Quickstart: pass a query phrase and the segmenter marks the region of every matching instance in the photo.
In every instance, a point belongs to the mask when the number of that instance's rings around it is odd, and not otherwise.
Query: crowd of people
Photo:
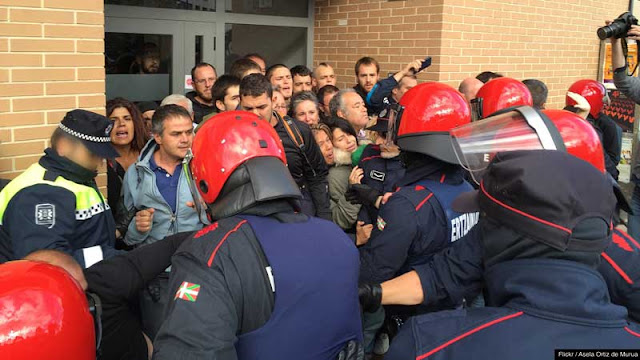
[[[565,109],[547,109],[548,88],[540,79],[518,80],[488,71],[463,80],[457,90],[445,84],[417,81],[425,60],[416,60],[386,78],[380,76],[380,65],[372,56],[355,62],[355,86],[340,89],[331,63],[319,63],[313,70],[303,65],[270,64],[256,52],[235,61],[226,75],[207,63],[196,64],[191,71],[194,90],[186,94],[169,94],[159,104],[115,98],[106,103],[106,116],[83,110],[69,111],[53,134],[42,158],[0,191],[0,337],[0,357],[14,359],[366,359],[435,359],[474,358],[535,359],[551,357],[554,349],[640,348],[640,225],[617,183],[621,146],[620,128],[603,111],[608,97],[604,85],[592,79],[580,79],[568,88]],[[96,187],[97,168],[107,160],[107,198]],[[616,71],[616,84],[640,98],[624,71]],[[620,226],[620,210],[629,213],[629,235]],[[614,55],[615,68],[626,69],[626,63]]]

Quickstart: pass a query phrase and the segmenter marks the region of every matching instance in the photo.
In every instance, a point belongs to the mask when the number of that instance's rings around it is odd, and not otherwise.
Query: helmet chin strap
[[[206,224],[203,217],[206,206],[198,190],[190,168],[190,163],[193,158],[193,154],[191,149],[188,149],[187,153],[183,160],[182,165],[183,176],[185,176],[190,192],[192,196],[194,209],[198,214],[201,223]]]
[[[89,306],[89,310],[92,316],[94,321],[94,325],[96,341],[96,348],[98,352],[100,349],[102,337],[102,323],[101,319],[102,315],[102,304],[100,299],[95,293],[85,292]]]
[[[528,124],[537,134],[543,149],[548,150],[557,150],[566,152],[567,151],[563,140],[559,132],[553,123],[543,114],[528,106],[521,107],[518,107],[516,110],[521,113]]]

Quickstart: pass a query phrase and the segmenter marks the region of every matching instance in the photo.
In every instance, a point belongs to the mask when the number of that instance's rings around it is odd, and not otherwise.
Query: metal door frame
[[[197,31],[198,23],[205,29],[209,26],[215,26],[215,34],[218,51],[214,51],[213,62],[217,69],[225,69],[224,38],[226,24],[235,24],[296,27],[307,29],[306,66],[313,68],[314,12],[314,0],[309,0],[309,10],[307,18],[229,13],[225,12],[226,0],[216,0],[216,12],[207,11],[187,10],[111,5],[105,4],[105,32],[121,32],[159,34],[163,34],[162,29],[166,28],[175,29],[178,24],[182,25],[182,36],[174,40],[172,65],[173,64],[172,88],[175,93],[180,93],[184,91],[184,75],[189,73],[185,66],[185,56],[194,56],[194,54],[187,54],[187,48],[195,51],[195,45],[190,45],[188,37],[207,31]],[[180,53],[176,53],[178,49],[182,49]],[[122,30],[126,23],[126,30]]]

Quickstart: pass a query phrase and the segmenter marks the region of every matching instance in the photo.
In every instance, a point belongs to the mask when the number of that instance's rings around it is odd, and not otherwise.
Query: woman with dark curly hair
[[[108,101],[106,107],[108,118],[113,121],[113,128],[111,132],[111,140],[112,144],[120,156],[115,159],[109,159],[107,162],[107,179],[108,203],[111,208],[117,223],[120,223],[121,217],[126,215],[119,212],[119,204],[121,200],[122,182],[125,173],[128,168],[137,161],[140,152],[148,140],[148,132],[141,114],[137,106],[128,100],[119,97]],[[119,235],[123,236],[127,228],[122,229],[118,225]]]

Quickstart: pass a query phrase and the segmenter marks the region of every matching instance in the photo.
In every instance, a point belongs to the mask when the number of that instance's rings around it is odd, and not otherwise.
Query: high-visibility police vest
[[[11,199],[20,191],[28,187],[39,184],[43,184],[60,187],[70,191],[76,196],[76,220],[85,220],[90,218],[95,215],[111,209],[103,196],[93,188],[89,186],[78,184],[59,176],[53,181],[45,180],[44,175],[47,170],[39,164],[36,163],[31,166],[22,174],[8,184],[0,193],[0,225],[2,225],[4,220],[4,214]]]
[[[93,187],[76,183],[59,176],[54,179],[49,179],[46,175],[47,169],[38,163],[32,165],[22,174],[8,184],[0,193],[0,226],[9,238],[1,240],[11,243],[4,247],[11,250],[12,254],[4,255],[10,259],[19,259],[33,251],[44,248],[60,249],[58,242],[61,238],[55,234],[65,234],[64,239],[70,248],[71,253],[80,264],[87,267],[104,258],[117,253],[114,247],[115,243],[115,222],[109,206],[102,195]],[[70,211],[59,211],[56,206],[43,199],[41,203],[33,203],[34,216],[18,218],[20,223],[7,224],[7,216],[12,210],[12,201],[19,193],[37,185],[46,185],[54,188],[46,193],[48,199],[57,196],[56,190],[62,194],[69,192],[75,196],[75,214]],[[33,237],[24,241],[20,237],[20,230],[44,225],[45,230],[42,236]],[[24,213],[26,207],[32,204],[19,203],[20,211]],[[47,229],[51,229],[52,239],[46,239]]]

